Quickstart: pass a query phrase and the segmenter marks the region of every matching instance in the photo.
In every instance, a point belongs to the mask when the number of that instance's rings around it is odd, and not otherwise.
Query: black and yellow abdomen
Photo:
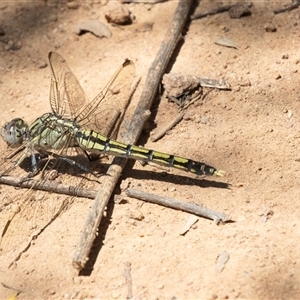
[[[79,129],[76,133],[77,142],[81,148],[89,152],[96,153],[105,153],[116,156],[149,162],[172,167],[200,175],[212,175],[223,176],[225,172],[221,170],[218,170],[204,163],[185,158],[148,149],[145,148],[119,142],[108,138],[92,130],[85,130]]]

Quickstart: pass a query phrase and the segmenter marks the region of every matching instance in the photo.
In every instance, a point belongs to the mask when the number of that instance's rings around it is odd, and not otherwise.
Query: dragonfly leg
[[[65,161],[72,166],[76,166],[80,169],[86,172],[86,173],[90,173],[89,169],[85,166],[84,165],[77,162],[69,158],[61,156],[55,153],[51,152],[45,152],[49,155],[57,159],[61,159],[61,160]]]
[[[31,170],[25,178],[25,180],[28,179],[30,179],[38,174],[40,170],[39,171],[38,164],[39,166],[39,161],[47,157],[48,155],[47,153],[41,152],[39,151],[40,156],[37,159],[37,154],[33,152],[32,151],[31,158]],[[23,180],[22,181],[23,183]]]
[[[6,170],[4,172],[0,174],[0,176],[4,176],[8,174],[14,169],[22,163],[27,156],[29,151],[31,151],[30,149],[26,148],[25,149],[24,153],[20,156],[18,160],[14,161],[12,165]]]
[[[31,173],[32,173],[36,174],[38,169],[37,166],[37,161],[35,153],[32,153],[31,156],[31,163],[32,169]]]
[[[100,156],[99,154],[91,153],[90,154],[86,151],[85,150],[83,151],[91,163],[92,162],[98,160]]]

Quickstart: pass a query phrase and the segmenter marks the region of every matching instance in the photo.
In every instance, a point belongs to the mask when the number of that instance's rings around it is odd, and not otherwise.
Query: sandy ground
[[[73,199],[73,204],[41,233],[24,254],[8,270],[5,253],[1,256],[0,281],[0,299],[6,299],[19,291],[18,299],[123,299],[131,296],[135,299],[228,299],[236,298],[259,299],[300,299],[300,235],[299,206],[300,156],[298,151],[300,123],[298,119],[300,108],[300,55],[299,51],[300,29],[300,8],[275,16],[273,10],[291,2],[254,1],[250,16],[232,20],[227,12],[191,22],[182,45],[171,67],[172,72],[216,79],[225,78],[232,86],[232,91],[212,90],[203,102],[193,104],[187,110],[188,116],[159,141],[151,142],[147,137],[166,124],[178,111],[178,106],[161,97],[153,110],[153,115],[140,143],[149,148],[202,161],[226,171],[224,178],[203,178],[176,170],[167,170],[148,165],[143,167],[138,163],[128,165],[122,176],[131,186],[149,192],[203,205],[230,215],[233,221],[219,226],[212,221],[202,218],[184,235],[179,234],[189,218],[190,214],[129,198],[119,204],[112,201],[99,228],[99,236],[86,271],[79,274],[72,266],[72,258],[92,201],[84,199]],[[105,4],[87,2],[74,9],[69,9],[66,4],[52,1],[0,1],[0,25],[6,35],[0,36],[0,74],[1,124],[19,116],[31,122],[45,112],[50,111],[49,98],[50,72],[47,57],[49,51],[56,51],[65,57],[89,98],[93,99],[125,58],[133,59],[138,74],[142,79],[133,100],[132,111],[141,92],[148,69],[158,50],[177,4],[173,1],[156,4],[134,4],[126,5],[135,17],[134,24],[125,26],[110,26],[112,38],[99,38],[89,33],[79,36],[72,33],[76,24],[89,19],[97,19],[107,24],[104,16]],[[2,185],[0,189],[1,208],[11,199],[26,197],[25,191]],[[226,37],[236,44],[238,49],[223,47],[214,43],[220,37]],[[200,3],[197,12],[214,8],[221,4],[214,1]],[[62,201],[67,197],[44,193],[40,199],[47,201]],[[217,257],[229,254],[229,260],[221,266]],[[145,31],[144,22],[153,22],[153,28]],[[1,214],[1,227],[7,219],[4,208]],[[1,152],[5,152],[6,146],[1,140]],[[69,183],[75,183],[70,175]]]

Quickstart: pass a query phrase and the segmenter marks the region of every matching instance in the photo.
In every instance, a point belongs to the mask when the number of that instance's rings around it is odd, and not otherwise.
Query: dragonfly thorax
[[[29,138],[32,144],[36,149],[49,150],[60,150],[67,147],[71,147],[78,146],[75,136],[77,131],[80,129],[79,125],[73,120],[66,119],[59,116],[53,113],[46,113],[38,118],[29,126],[28,131]]]

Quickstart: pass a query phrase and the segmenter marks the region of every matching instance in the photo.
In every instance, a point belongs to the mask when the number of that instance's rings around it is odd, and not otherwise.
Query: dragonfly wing
[[[13,155],[16,151],[4,157],[0,165],[1,176],[6,175],[14,176],[10,178],[20,178],[27,179],[28,171],[32,170],[31,158],[26,156],[34,151],[38,158],[39,170],[43,170],[38,175],[43,177],[37,180],[34,187],[25,192],[18,189],[12,189],[6,193],[2,190],[2,197],[0,201],[0,210],[1,214],[0,223],[0,256],[7,256],[10,263],[18,259],[22,253],[26,251],[30,246],[31,241],[41,234],[45,228],[49,225],[64,211],[72,204],[74,198],[63,195],[50,195],[42,191],[35,191],[39,184],[45,186],[46,182],[51,182],[59,176],[58,182],[66,184],[72,183],[74,187],[80,189],[82,185],[86,183],[84,179],[85,174],[88,170],[87,164],[88,160],[85,155],[78,155],[77,148],[71,148],[65,147],[52,153],[48,152],[46,157],[43,151],[40,154],[36,151],[30,149],[30,141],[22,147],[26,149]],[[20,162],[20,167],[14,167],[19,160]],[[43,142],[43,138],[39,141]]]
[[[49,59],[52,75],[51,79],[50,92],[50,104],[53,112],[63,117],[71,119],[75,118],[80,108],[81,108],[87,104],[86,96],[77,79],[70,69],[65,59],[59,54],[55,52],[49,52]]]
[[[84,128],[92,129],[104,135],[110,135],[111,130],[121,118],[128,104],[128,101],[130,97],[131,87],[135,73],[135,67],[133,62],[129,60],[126,60],[113,76],[104,88],[94,99],[94,100],[81,109],[76,118],[76,121]]]
[[[59,196],[50,198],[43,192],[30,189],[11,204],[4,207],[1,213],[4,217],[1,217],[1,228],[4,228],[1,235],[0,248],[0,255],[12,255],[12,259],[17,259],[30,245],[31,241],[37,237],[42,231],[66,209],[69,199],[62,199],[66,197]]]

